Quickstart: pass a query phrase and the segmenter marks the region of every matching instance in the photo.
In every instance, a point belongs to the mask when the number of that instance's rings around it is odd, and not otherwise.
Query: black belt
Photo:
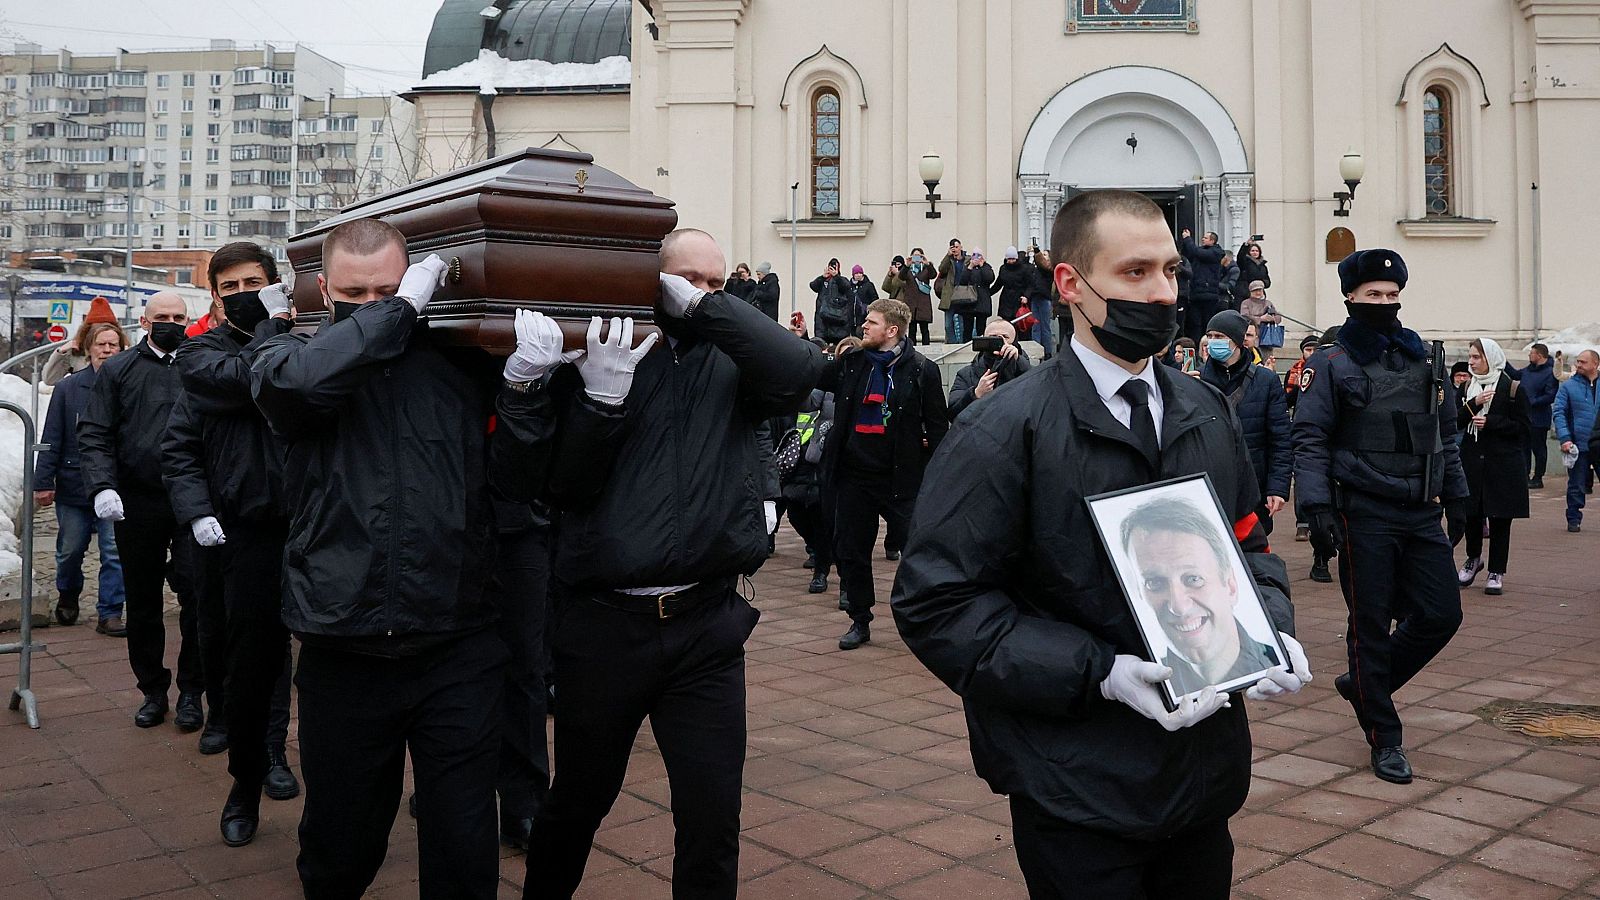
[[[652,615],[662,620],[681,615],[707,602],[724,596],[735,588],[736,579],[714,579],[699,583],[683,590],[654,595],[638,595],[606,590],[596,591],[590,595],[592,600],[601,605],[627,612]]]

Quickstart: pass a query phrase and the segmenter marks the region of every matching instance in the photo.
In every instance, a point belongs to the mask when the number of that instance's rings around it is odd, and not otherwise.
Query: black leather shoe
[[[1528,489],[1544,489],[1544,484],[1542,478],[1531,478],[1528,483]]]
[[[415,792],[413,792],[408,801],[408,810],[411,818],[416,819],[418,815],[417,800]]]
[[[165,696],[150,696],[146,695],[144,702],[136,713],[134,720],[136,726],[143,728],[150,728],[162,724],[169,706]]]
[[[812,578],[808,586],[808,592],[813,594],[826,592],[828,588],[828,576],[824,573],[817,573]]]
[[[806,569],[814,569],[816,564],[815,554],[809,554],[801,566]]]
[[[253,842],[259,823],[260,788],[256,786],[246,786],[235,781],[223,808],[221,817],[220,828],[224,843],[230,847],[239,847]]]
[[[1356,700],[1352,677],[1349,673],[1338,675],[1334,680],[1334,685],[1339,695],[1348,702],[1354,705]]]
[[[901,550],[887,550],[885,554],[886,559],[890,561],[897,561],[901,559]]]
[[[174,722],[179,731],[186,733],[197,731],[204,726],[204,715],[200,695],[196,693],[180,693],[175,709]]]
[[[841,589],[838,599],[838,609],[841,611],[848,611],[849,607],[847,597],[844,591]]]
[[[1310,570],[1309,576],[1312,581],[1319,583],[1331,583],[1333,579],[1329,569],[1327,560],[1314,557],[1313,563]]]
[[[1372,768],[1375,775],[1382,780],[1398,784],[1410,784],[1413,779],[1413,771],[1402,747],[1376,748],[1372,750]]]
[[[54,613],[55,622],[63,626],[72,626],[78,621],[80,611],[77,596],[60,595]]]
[[[844,650],[853,650],[871,641],[869,623],[863,621],[856,621],[851,628],[839,641],[839,649]]]
[[[533,817],[521,818],[507,815],[502,812],[500,819],[500,840],[506,846],[525,851],[528,849],[533,823]]]
[[[215,755],[227,751],[229,744],[228,732],[225,724],[219,721],[218,717],[213,715],[202,732],[198,744],[199,752],[204,755]]]
[[[268,762],[269,768],[263,781],[264,793],[272,800],[289,800],[300,794],[300,786],[287,761],[283,747],[271,747],[268,751]]]

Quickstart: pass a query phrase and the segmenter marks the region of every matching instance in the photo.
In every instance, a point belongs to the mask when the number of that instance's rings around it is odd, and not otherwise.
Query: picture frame
[[[1288,653],[1268,613],[1238,540],[1206,472],[1086,497],[1090,514],[1137,626],[1147,659],[1171,667],[1173,676],[1159,685],[1167,710],[1177,710],[1179,698],[1202,689],[1230,692],[1251,686],[1273,669],[1291,671]],[[1225,606],[1229,617],[1225,625],[1219,621]]]
[[[1198,33],[1197,0],[1067,0],[1066,20],[1064,30],[1069,35],[1084,32],[1119,31],[1178,31],[1194,34]]]

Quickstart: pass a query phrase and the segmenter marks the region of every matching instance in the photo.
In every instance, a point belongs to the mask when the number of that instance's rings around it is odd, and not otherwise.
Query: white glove
[[[190,523],[192,532],[196,541],[203,547],[214,547],[225,543],[226,538],[218,520],[213,516],[204,516],[194,520]]]
[[[766,533],[770,535],[776,532],[778,524],[778,516],[775,501],[768,500],[764,500],[762,504],[766,529]]]
[[[682,318],[686,315],[689,305],[696,300],[704,296],[706,292],[697,288],[682,276],[661,272],[660,279],[664,310],[673,317]]]
[[[118,521],[125,519],[124,506],[119,494],[115,490],[105,489],[96,494],[93,501],[94,510],[97,518]]]
[[[448,265],[436,254],[432,254],[422,261],[409,266],[402,279],[397,295],[411,303],[419,314],[426,308],[435,290],[444,284],[448,271]]]
[[[1101,684],[1102,695],[1107,699],[1121,702],[1160,725],[1170,732],[1195,724],[1221,709],[1230,706],[1227,693],[1211,690],[1202,690],[1179,698],[1177,711],[1169,712],[1165,709],[1159,689],[1154,686],[1172,676],[1171,668],[1130,655],[1119,654],[1115,658],[1111,672]]]
[[[259,293],[259,299],[266,311],[269,318],[277,316],[286,316],[290,314],[292,287],[290,282],[281,282],[262,289]]]
[[[514,352],[508,357],[504,369],[504,380],[521,383],[537,380],[562,363],[575,361],[585,353],[580,350],[562,352],[563,338],[559,325],[552,319],[540,313],[524,309],[516,309],[514,326],[517,344]]]
[[[1280,631],[1279,636],[1288,653],[1292,672],[1274,668],[1266,676],[1246,691],[1246,697],[1252,700],[1263,700],[1297,692],[1312,679],[1308,660],[1302,646],[1292,637]]]
[[[596,401],[612,405],[622,404],[628,394],[636,366],[654,346],[660,333],[651,333],[636,349],[632,346],[634,330],[634,319],[612,318],[605,341],[601,339],[602,319],[593,316],[587,334],[587,352],[577,363],[587,394]]]

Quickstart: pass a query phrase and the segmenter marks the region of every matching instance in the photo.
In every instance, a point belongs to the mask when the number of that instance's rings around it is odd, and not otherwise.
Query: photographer
[[[973,346],[977,353],[973,362],[958,372],[953,382],[949,398],[949,411],[952,420],[975,401],[986,396],[997,387],[1018,377],[1030,369],[1032,363],[1025,352],[1017,345],[1015,328],[1002,317],[993,317],[987,322],[983,337],[973,339]]]
[[[817,335],[830,344],[855,333],[858,326],[853,289],[850,281],[841,275],[839,259],[835,258],[830,260],[824,272],[811,282],[810,287],[816,295],[815,316]]]

